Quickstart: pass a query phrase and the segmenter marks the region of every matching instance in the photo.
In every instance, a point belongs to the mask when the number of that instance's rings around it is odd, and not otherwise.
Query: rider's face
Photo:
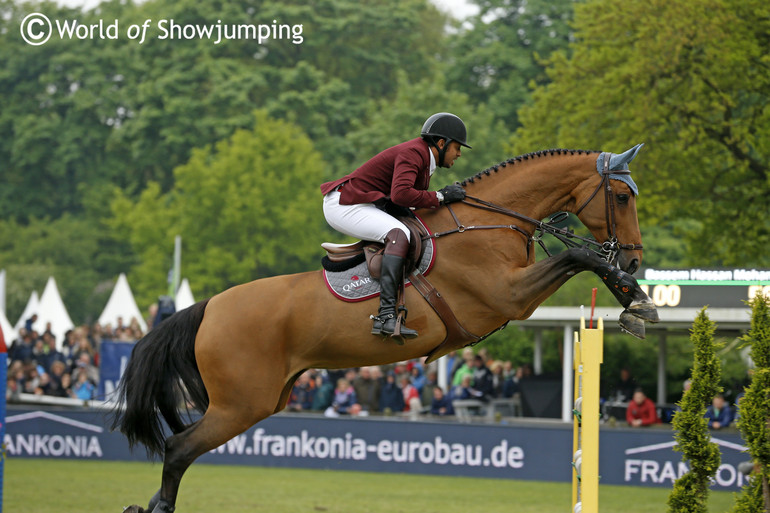
[[[444,156],[444,167],[450,168],[454,164],[455,160],[461,156],[461,145],[456,141],[452,141],[448,146]],[[445,144],[445,139],[440,139],[437,144],[441,148],[443,148]]]

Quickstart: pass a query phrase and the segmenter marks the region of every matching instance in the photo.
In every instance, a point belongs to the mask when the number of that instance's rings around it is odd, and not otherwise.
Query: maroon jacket
[[[403,207],[432,208],[438,207],[439,203],[435,192],[427,191],[430,180],[430,157],[428,144],[420,137],[400,144],[385,150],[375,156],[353,172],[342,178],[321,185],[321,190],[324,196],[340,185],[345,184],[341,190],[340,205],[350,205],[364,203],[374,203],[384,199],[389,199],[394,203]]]

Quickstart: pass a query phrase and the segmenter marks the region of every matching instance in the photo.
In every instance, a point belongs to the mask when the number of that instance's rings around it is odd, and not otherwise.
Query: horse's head
[[[601,153],[595,162],[598,175],[592,173],[585,188],[580,188],[581,196],[577,198],[577,205],[581,205],[576,212],[580,220],[591,232],[598,241],[604,244],[604,251],[611,256],[611,261],[623,270],[632,275],[639,268],[642,258],[642,244],[636,209],[637,186],[631,178],[628,164],[636,155],[643,144],[639,144],[621,154]]]

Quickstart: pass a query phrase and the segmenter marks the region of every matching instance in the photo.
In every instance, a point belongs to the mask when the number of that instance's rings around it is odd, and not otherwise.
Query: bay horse
[[[297,274],[271,277],[236,286],[179,312],[162,322],[136,344],[119,386],[112,428],[124,432],[132,448],[141,442],[150,454],[163,457],[161,488],[151,500],[147,510],[132,505],[134,512],[173,513],[182,475],[197,457],[215,448],[285,407],[296,378],[308,368],[345,368],[392,363],[429,355],[434,359],[458,347],[439,347],[448,332],[443,321],[412,286],[406,289],[410,326],[421,334],[400,346],[394,340],[370,334],[369,314],[377,311],[377,299],[348,304],[330,295],[319,270]],[[655,307],[631,275],[641,264],[642,249],[636,209],[636,186],[630,178],[627,164],[637,154],[641,144],[620,155],[578,150],[552,150],[533,153],[505,161],[462,182],[468,195],[464,202],[417,212],[435,236],[437,258],[429,277],[467,332],[480,335],[490,333],[508,321],[524,319],[573,275],[589,269],[599,275],[625,309],[621,325],[643,338],[644,321],[657,321]],[[536,262],[533,243],[539,221],[558,211],[573,212],[602,246],[603,253],[576,246]],[[204,414],[188,426],[178,408],[185,403]],[[161,416],[173,433],[167,437]]]

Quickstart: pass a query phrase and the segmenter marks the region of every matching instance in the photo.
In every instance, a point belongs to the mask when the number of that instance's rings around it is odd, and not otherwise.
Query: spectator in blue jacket
[[[35,313],[33,313],[30,318],[26,319],[25,324],[25,330],[30,333],[34,330],[34,326],[38,319],[38,315]]]
[[[392,371],[387,374],[385,382],[381,390],[380,399],[380,409],[384,412],[400,412],[404,410],[404,401],[403,392],[397,383],[395,374]]]
[[[411,383],[417,390],[421,395],[426,382],[426,377],[423,371],[423,367],[421,363],[417,362],[411,369]]]
[[[449,416],[454,415],[454,411],[452,401],[444,393],[441,387],[438,386],[433,389],[433,397],[430,410],[432,415],[443,416]]]
[[[304,371],[298,378],[293,387],[287,407],[291,411],[306,411],[312,409],[316,390],[315,385],[312,379],[310,371]]]
[[[482,393],[474,389],[471,385],[471,374],[462,376],[460,384],[453,387],[450,391],[450,399],[454,400],[481,399]]]
[[[713,398],[712,403],[707,409],[705,416],[708,420],[708,427],[716,430],[728,427],[733,420],[733,416],[731,408],[726,402],[722,394],[718,394]]]
[[[72,386],[72,392],[75,398],[83,400],[90,400],[94,398],[95,390],[95,386],[89,381],[86,369],[78,369],[76,381]]]
[[[19,336],[12,344],[8,351],[8,358],[10,362],[18,361],[23,363],[33,358],[34,339],[32,333],[27,331],[23,327],[20,331]]]
[[[358,403],[354,389],[348,380],[344,378],[337,379],[337,385],[334,391],[334,395],[332,403],[325,411],[325,416],[335,417],[341,414],[348,414],[352,406]]]

